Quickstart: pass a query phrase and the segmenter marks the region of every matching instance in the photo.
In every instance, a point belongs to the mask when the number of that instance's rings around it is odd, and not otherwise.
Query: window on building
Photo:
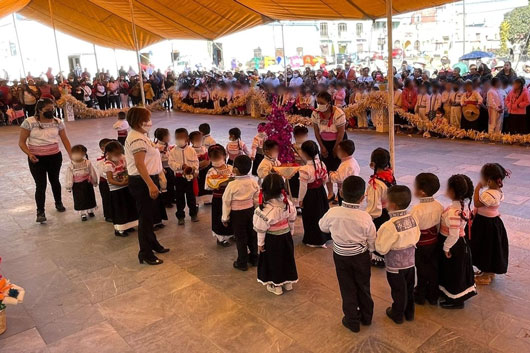
[[[357,23],[356,26],[356,34],[357,36],[361,36],[363,32],[363,23]]]
[[[320,35],[323,36],[328,36],[328,23],[324,22],[321,22],[320,25]]]
[[[378,30],[385,29],[386,29],[386,20],[385,22],[381,21],[376,21],[374,24],[374,29]]]
[[[262,56],[262,51],[260,47],[257,48],[253,50],[254,52],[254,57],[257,58],[261,58]]]
[[[420,49],[420,41],[418,40],[417,39],[414,43],[414,50],[419,51]]]
[[[345,23],[339,23],[338,26],[338,32],[339,36],[342,34],[347,32],[347,24]]]
[[[303,56],[303,47],[297,47],[296,50],[298,56]]]
[[[482,40],[481,39],[480,33],[476,33],[476,40],[478,41]]]

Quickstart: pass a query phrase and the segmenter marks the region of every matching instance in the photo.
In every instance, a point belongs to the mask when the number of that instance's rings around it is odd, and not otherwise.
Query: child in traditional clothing
[[[213,190],[213,194],[211,210],[211,219],[212,235],[217,238],[217,243],[219,246],[226,247],[230,246],[229,238],[233,236],[233,232],[229,223],[226,227],[222,222],[222,197],[227,185],[228,180],[232,175],[232,166],[226,164],[226,159],[227,155],[223,146],[217,144],[212,146],[207,150],[212,167],[207,171],[205,189],[208,190]],[[220,183],[214,182],[211,181],[217,181],[216,179],[224,180]]]
[[[87,148],[82,145],[76,145],[71,148],[71,161],[67,167],[66,176],[66,189],[73,194],[74,204],[74,208],[81,216],[81,221],[87,221],[89,217],[95,217],[94,212],[97,208],[94,190],[94,188],[98,183],[97,173],[88,158],[87,153]]]
[[[166,191],[161,193],[160,197],[163,204],[166,208],[172,208],[175,201],[175,175],[169,165],[169,153],[174,147],[169,144],[170,138],[170,134],[168,129],[164,128],[157,128],[154,132],[155,141],[156,146],[160,152],[162,164],[164,171],[166,177],[167,183]]]
[[[329,234],[322,232],[318,225],[319,221],[329,208],[329,204],[324,186],[328,178],[327,170],[325,165],[320,159],[318,145],[313,141],[306,141],[301,145],[302,156],[308,163],[299,169],[300,180],[299,195],[299,203],[302,210],[302,218],[304,230],[303,243],[310,247],[326,247],[326,243],[330,238]]]
[[[360,103],[364,101],[368,96],[368,92],[366,91],[366,87],[364,83],[361,83],[358,90],[356,91],[355,96],[355,103]],[[360,128],[367,128],[368,126],[367,112],[366,110],[362,110],[356,115],[357,119],[357,127]]]
[[[304,142],[308,140],[308,129],[303,125],[294,125],[293,131],[294,143],[292,144],[292,148],[294,153],[295,163],[301,166],[306,165],[305,161],[302,157],[302,152],[301,147]],[[301,209],[299,206],[299,199],[298,201],[300,183],[299,178],[299,171],[289,179],[289,188],[291,193],[293,204],[295,204],[297,209],[298,213],[301,214]]]
[[[444,118],[448,121],[450,121],[451,109],[451,102],[450,100],[451,94],[453,90],[453,86],[451,82],[447,82],[446,84],[445,82],[445,88],[441,95],[441,101],[443,109],[444,114]]]
[[[260,164],[264,157],[263,147],[263,143],[267,140],[267,135],[264,129],[267,123],[259,123],[257,128],[258,132],[255,136],[252,143],[251,152],[250,156],[253,162],[252,169],[252,175],[258,176],[257,171]]]
[[[194,149],[189,144],[189,140],[188,131],[184,128],[178,128],[175,132],[176,146],[169,152],[168,163],[170,167],[175,174],[175,192],[177,207],[176,216],[178,220],[178,225],[184,225],[185,221],[185,214],[184,210],[187,203],[190,218],[191,217],[192,222],[198,222],[197,214],[198,210],[194,188],[194,182],[197,186],[197,178],[199,166],[199,161]]]
[[[212,146],[216,144],[216,142],[210,134],[210,125],[207,123],[203,123],[199,125],[198,130],[202,133],[203,139],[203,143],[204,147],[208,150],[210,146]]]
[[[509,252],[507,233],[499,212],[499,207],[505,196],[502,191],[503,181],[510,174],[499,163],[488,163],[483,166],[481,170],[481,181],[476,185],[474,195],[474,205],[476,209],[476,214],[472,224],[470,236],[470,246],[472,253],[473,265],[477,267],[480,271],[475,278],[476,284],[490,284],[496,274],[502,274],[507,273]]]
[[[365,186],[364,180],[358,176],[349,176],[341,182],[340,194],[343,199],[341,207],[333,207],[319,220],[319,228],[326,233],[330,233],[333,241],[333,256],[342,299],[344,316],[341,323],[353,332],[360,332],[360,322],[364,325],[371,325],[374,304],[370,292],[371,262],[370,252],[375,250],[376,230],[370,215],[366,212],[360,209],[360,204],[364,198]]]
[[[437,305],[439,295],[438,282],[438,265],[439,261],[438,252],[438,238],[439,226],[444,207],[432,196],[440,189],[440,184],[437,176],[431,173],[421,173],[416,176],[414,183],[414,196],[419,199],[419,203],[412,208],[411,215],[415,217],[421,232],[420,239],[416,245],[415,261],[417,272],[417,283],[414,294],[415,304],[424,305],[426,300],[432,305]]]
[[[242,271],[247,271],[249,262],[253,266],[257,266],[258,260],[257,238],[253,228],[253,218],[255,206],[257,207],[260,188],[255,179],[249,174],[252,162],[250,158],[242,155],[237,157],[234,161],[233,171],[235,179],[228,184],[222,197],[222,222],[226,227],[230,221],[234,234],[238,252],[237,260],[233,263],[233,267]]]
[[[211,204],[211,192],[204,189],[206,179],[206,175],[210,166],[210,161],[209,161],[207,148],[203,144],[203,139],[201,131],[192,131],[189,136],[191,144],[198,158],[199,162],[199,167],[197,181],[198,184],[197,189],[197,195],[198,197],[197,202],[201,201],[205,204]]]
[[[294,252],[294,246],[292,236],[294,232],[294,223],[297,217],[295,208],[286,195],[284,179],[279,174],[269,174],[262,182],[263,202],[255,211],[253,218],[254,229],[257,233],[259,254],[257,281],[267,286],[267,290],[276,295],[282,295],[284,290],[289,291],[293,289],[293,284],[298,281]]]
[[[106,145],[105,150],[106,159],[105,164],[105,171],[110,190],[110,196],[112,216],[115,232],[115,236],[124,237],[128,236],[129,232],[134,231],[134,227],[138,226],[138,214],[135,201],[128,189],[128,176],[127,172],[123,146],[117,141],[112,141]]]
[[[129,129],[129,125],[126,119],[126,113],[122,111],[121,110],[118,114],[118,119],[113,125],[113,129],[117,130],[117,139],[123,146],[125,143],[125,141],[127,137]]]
[[[376,251],[385,256],[387,279],[391,289],[391,294],[393,301],[392,306],[386,309],[386,315],[396,323],[401,324],[404,318],[408,321],[414,321],[415,245],[418,241],[421,233],[415,218],[406,212],[411,200],[411,192],[409,188],[403,185],[394,185],[388,189],[387,195],[390,220],[384,223],[378,230],[375,245]]]
[[[372,152],[371,157],[370,167],[374,170],[374,174],[370,178],[366,192],[366,198],[367,202],[366,211],[371,215],[376,228],[377,229],[385,222],[390,219],[387,208],[387,191],[389,187],[397,184],[390,164],[390,154],[386,149],[378,148]],[[372,264],[377,267],[384,267],[384,258],[375,251],[372,255]]]
[[[441,220],[440,229],[439,242],[444,244],[440,249],[439,286],[442,296],[440,307],[448,309],[463,309],[464,301],[477,294],[472,263],[471,251],[466,240],[466,229],[472,215],[470,208],[471,199],[473,198],[473,183],[467,176],[459,174],[450,177],[447,186],[446,196],[452,200],[452,204],[444,210]],[[464,207],[467,200],[468,206]]]
[[[449,97],[449,102],[451,106],[450,115],[450,122],[449,120],[450,125],[460,128],[461,124],[462,111],[461,100],[463,93],[462,88],[462,84],[461,80],[453,83],[453,90]]]
[[[250,154],[246,145],[241,139],[241,130],[238,128],[231,128],[229,131],[229,142],[226,147],[226,150],[228,154],[228,165],[232,165],[235,158],[240,155],[250,155]]]
[[[98,185],[102,201],[103,212],[104,216],[106,222],[112,222],[111,214],[110,193],[109,185],[106,178],[106,173],[104,169],[105,157],[105,147],[112,139],[105,138],[99,141],[99,147],[101,151],[102,155],[98,157],[96,163],[96,167],[99,177],[99,181]]]
[[[263,145],[264,157],[259,166],[257,170],[257,174],[261,182],[266,176],[272,172],[274,167],[282,165],[278,159],[279,151],[279,144],[274,140],[266,140]]]
[[[417,114],[423,119],[427,118],[428,113],[430,110],[430,99],[431,97],[428,92],[428,84],[426,83],[422,83],[419,87],[419,88],[415,109],[415,113]]]
[[[337,157],[341,159],[341,163],[336,171],[332,171],[329,173],[329,177],[332,183],[337,183],[338,187],[338,190],[341,190],[342,183],[347,177],[352,176],[360,176],[360,167],[353,155],[355,151],[355,143],[351,140],[344,140],[339,143],[336,154],[337,154]],[[339,192],[339,205],[343,202]]]

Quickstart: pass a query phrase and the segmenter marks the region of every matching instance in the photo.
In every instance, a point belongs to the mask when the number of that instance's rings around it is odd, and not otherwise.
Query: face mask
[[[54,112],[52,111],[45,111],[44,110],[43,115],[46,119],[50,119],[54,118]]]
[[[178,139],[177,141],[176,139],[177,146],[181,148],[185,147],[187,144],[186,140],[182,139]]]
[[[193,142],[193,147],[195,148],[199,148],[203,146],[203,143],[201,142],[195,142],[194,144]]]
[[[328,110],[328,104],[317,104],[317,106],[316,111],[320,112],[324,112]]]
[[[299,76],[299,75],[295,73],[294,75],[293,73],[293,77],[296,78]]]
[[[142,129],[147,133],[151,130],[152,126],[152,121],[147,121],[149,122],[144,122],[141,126]]]
[[[73,153],[72,156],[72,160],[76,161],[80,161],[84,158],[83,154],[77,153]]]
[[[219,160],[217,161],[212,161],[212,166],[218,168],[224,165],[224,161],[223,160]]]

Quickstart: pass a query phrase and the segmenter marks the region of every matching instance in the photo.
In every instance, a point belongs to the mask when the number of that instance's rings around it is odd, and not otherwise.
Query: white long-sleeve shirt
[[[205,190],[213,190],[208,184],[207,179],[215,175],[221,175],[225,177],[231,177],[233,168],[231,165],[225,165],[226,168],[222,169],[217,168],[212,166],[208,171],[206,175],[205,182]]]
[[[387,194],[388,186],[383,182],[377,179],[374,179],[374,185],[368,184],[367,187],[365,197],[366,195],[366,211],[371,215],[373,219],[380,217],[382,213],[383,208],[386,208],[387,198]]]
[[[175,174],[184,174],[183,165],[194,168],[194,173],[198,173],[199,165],[198,158],[195,151],[192,146],[187,145],[187,146],[183,148],[176,146],[169,152],[168,161],[169,167],[173,170]]]
[[[97,174],[95,169],[89,160],[84,159],[80,162],[76,162],[72,161],[68,164],[66,171],[65,178],[65,189],[72,189],[74,183],[83,181],[87,180],[95,186],[99,185],[98,184],[98,180]]]
[[[250,153],[246,145],[242,140],[238,139],[238,140],[228,142],[226,149],[228,156],[229,160],[234,160],[237,156],[242,155],[250,155]]]
[[[493,109],[499,111],[503,111],[504,109],[504,102],[501,98],[497,89],[495,88],[490,88],[490,89],[487,94],[487,105],[489,109]]]
[[[203,144],[207,149],[211,146],[216,144],[216,141],[208,134],[209,135],[205,135],[203,139]]]
[[[443,250],[447,252],[456,244],[459,238],[465,236],[465,228],[467,223],[461,216],[462,211],[465,218],[469,218],[469,212],[467,209],[461,210],[461,205],[459,201],[453,201],[451,205],[445,209],[442,214],[440,226],[440,233],[447,238],[446,239],[443,246]]]
[[[297,212],[292,202],[288,200],[288,206],[284,203],[283,199],[274,199],[266,201],[262,211],[259,207],[254,211],[253,222],[254,229],[257,233],[258,241],[258,246],[265,246],[265,237],[267,233],[274,235],[281,235],[289,232],[294,233],[294,223],[297,217]]]
[[[260,189],[259,185],[253,177],[249,175],[245,175],[243,176],[236,176],[235,179],[228,184],[223,194],[222,201],[222,221],[227,223],[230,218],[230,213],[233,209],[234,211],[247,209],[258,205],[258,201]]]
[[[333,183],[342,184],[348,176],[360,176],[360,167],[354,156],[350,156],[342,159],[341,163],[336,171],[331,171],[329,174],[330,181]]]
[[[299,178],[300,182],[299,191],[299,195],[298,199],[302,202],[307,192],[307,185],[313,183],[318,180],[321,180],[323,185],[327,182],[328,178],[327,170],[324,164],[320,160],[316,155],[314,164],[313,161],[308,161],[306,165],[300,167],[299,172]],[[310,207],[312,205],[305,205]]]
[[[466,92],[462,94],[460,102],[461,105],[464,106],[468,104],[473,103],[477,105],[480,105],[483,101],[483,99],[479,92],[475,91],[473,91],[469,94]]]
[[[267,175],[269,175],[275,166],[280,166],[281,164],[280,160],[270,158],[269,156],[265,155],[264,159],[261,161],[257,169],[257,174],[260,179],[264,179]]]
[[[411,210],[410,214],[415,217],[418,223],[420,230],[426,230],[436,226],[439,227],[442,213],[443,213],[444,209],[443,205],[432,197],[426,197],[424,198],[420,198],[420,202],[414,206]]]
[[[351,256],[363,253],[367,249],[373,252],[375,249],[376,229],[371,217],[367,212],[360,209],[360,205],[348,203],[343,201],[341,207],[334,207],[328,210],[320,220],[318,225],[323,233],[330,233],[333,240],[333,249],[336,254],[343,256]]]
[[[263,144],[267,138],[267,135],[263,132],[259,132],[253,139],[252,145],[251,148],[251,152],[250,156],[251,158],[255,158],[257,152],[258,153],[263,154]]]

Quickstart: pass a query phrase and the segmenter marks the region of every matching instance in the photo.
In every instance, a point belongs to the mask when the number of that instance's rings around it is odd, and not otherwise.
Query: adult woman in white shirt
[[[322,160],[326,166],[328,172],[336,171],[341,161],[336,155],[336,148],[341,141],[347,138],[345,131],[346,125],[346,119],[344,111],[337,107],[333,106],[331,95],[325,91],[318,93],[316,98],[317,102],[317,108],[312,114],[311,118],[313,122],[314,130],[320,149]],[[327,185],[328,199],[330,201],[334,199],[333,185],[329,180]]]
[[[132,107],[127,114],[127,120],[132,130],[129,133],[125,142],[125,155],[129,177],[129,189],[136,202],[139,218],[138,237],[140,250],[138,256],[139,262],[155,266],[164,262],[152,252],[163,253],[170,251],[159,243],[153,229],[156,210],[159,205],[157,199],[160,193],[159,186],[159,175],[163,169],[159,151],[147,135],[152,126],[150,111],[142,107]]]
[[[71,154],[71,146],[65,130],[64,124],[61,120],[54,117],[55,105],[53,101],[47,97],[36,102],[35,109],[35,115],[27,118],[21,125],[19,140],[19,147],[28,157],[28,164],[36,186],[35,197],[37,209],[37,222],[42,223],[46,222],[45,209],[45,201],[47,182],[47,178],[50,182],[55,200],[55,207],[60,212],[64,212],[65,208],[62,203],[61,196],[61,185],[59,180],[60,170],[62,163],[62,155],[59,148],[59,138],[69,155]]]

